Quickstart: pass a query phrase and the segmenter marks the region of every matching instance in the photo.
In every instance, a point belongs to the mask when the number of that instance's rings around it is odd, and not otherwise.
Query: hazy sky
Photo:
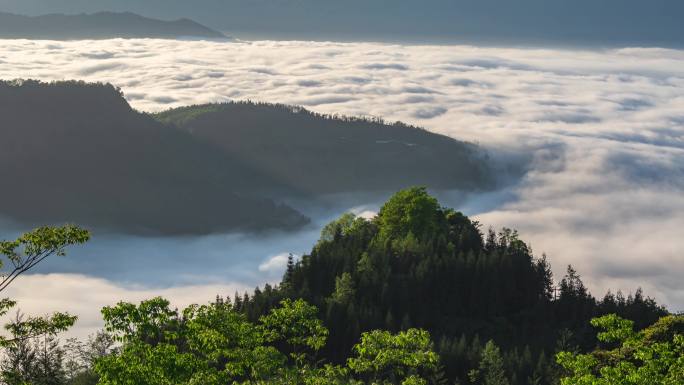
[[[443,194],[444,202],[472,214],[485,225],[516,227],[538,255],[548,253],[558,279],[567,264],[573,263],[595,295],[602,296],[607,289],[635,290],[638,286],[675,310],[684,309],[683,259],[684,197],[684,50],[645,48],[594,50],[487,48],[449,45],[416,46],[367,43],[317,43],[293,41],[219,42],[155,40],[113,40],[86,42],[0,40],[0,78],[79,79],[110,82],[122,88],[133,107],[150,112],[179,105],[234,99],[247,99],[299,104],[319,112],[370,115],[412,123],[461,139],[477,141],[500,159],[533,158],[532,170],[520,183],[498,192],[468,196]],[[91,244],[77,250],[69,260],[51,262],[41,270],[60,274],[22,278],[8,294],[19,299],[22,307],[33,312],[64,309],[80,312],[83,318],[78,334],[99,326],[98,307],[125,298],[137,300],[157,293],[173,297],[179,304],[209,300],[218,292],[229,293],[279,278],[287,251],[300,254],[309,250],[322,223],[340,213],[334,210],[320,214],[315,225],[296,235],[275,234],[267,239],[235,235],[174,239],[126,238],[98,235]],[[377,202],[370,202],[356,211],[372,210]]]
[[[571,44],[664,45],[681,46],[684,41],[684,3],[680,0],[416,0],[153,0],[0,0],[0,10],[34,15],[55,12],[75,13],[108,10],[137,12],[151,17],[170,18],[188,17],[218,29],[267,35],[274,37],[293,36],[317,39],[325,38],[434,40],[508,42],[525,44],[544,42]]]

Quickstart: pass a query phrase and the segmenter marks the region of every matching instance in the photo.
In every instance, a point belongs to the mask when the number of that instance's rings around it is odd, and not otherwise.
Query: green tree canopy
[[[361,342],[353,348],[355,355],[348,360],[348,365],[351,370],[362,378],[373,384],[421,384],[426,383],[425,377],[435,372],[438,366],[439,358],[433,350],[430,335],[427,331],[416,329],[410,329],[394,335],[387,331],[377,330],[365,333],[361,336]]]
[[[0,346],[5,349],[1,364],[0,376],[3,383],[10,385],[47,385],[58,384],[66,380],[66,374],[64,370],[64,351],[60,346],[55,336],[71,327],[78,318],[66,313],[58,312],[45,316],[25,316],[17,312],[16,318],[4,327],[9,333],[9,337],[0,336]],[[75,226],[68,225],[60,227],[42,227],[23,234],[17,240],[0,242],[0,255],[5,258],[0,259],[0,291],[4,290],[21,275],[29,271],[45,259],[53,255],[64,256],[68,246],[85,243],[90,237],[89,232]],[[8,298],[0,300],[0,316],[6,315],[16,302]]]
[[[610,385],[614,384],[629,385],[679,385],[684,384],[684,316],[665,316],[652,325],[641,331],[634,331],[633,322],[611,314],[591,320],[591,324],[601,330],[597,337],[607,348],[600,349],[588,354],[579,354],[571,352],[559,352],[556,361],[567,371],[567,375],[561,379],[561,385]]]
[[[366,333],[354,349],[354,357],[350,358],[346,367],[317,361],[314,354],[326,343],[328,331],[317,317],[318,309],[302,300],[284,300],[256,323],[251,323],[229,303],[220,300],[210,304],[189,306],[180,314],[170,309],[169,302],[159,297],[137,304],[123,303],[103,309],[106,328],[123,345],[111,354],[96,358],[95,370],[101,385],[152,385],[193,384],[212,385],[237,384],[374,384],[425,384],[438,365],[438,355],[433,351],[429,333],[423,330],[411,329],[394,335],[388,332],[376,331]]]
[[[355,214],[351,213],[345,213],[335,220],[329,223],[322,229],[319,243],[320,242],[328,241],[333,241],[337,237],[346,235],[350,233],[353,229],[356,223],[363,218],[357,218]]]
[[[0,241],[0,255],[5,258],[0,259],[0,292],[4,290],[22,274],[26,273],[48,257],[55,255],[64,257],[68,246],[86,243],[90,238],[90,232],[71,224],[59,227],[42,227],[23,234],[15,241]],[[12,338],[0,337],[0,346],[7,346],[18,341],[45,335],[53,335],[66,330],[74,324],[77,318],[66,313],[57,312],[49,316],[41,317],[26,317],[5,326],[12,336]],[[6,315],[10,309],[16,305],[16,301],[7,298],[0,300],[0,316]]]
[[[260,318],[265,340],[271,343],[278,342],[286,344],[291,356],[295,362],[301,365],[307,357],[308,353],[317,352],[327,343],[328,331],[318,317],[318,309],[301,299],[295,300],[286,299],[280,302],[280,307],[272,310],[269,314]]]
[[[0,260],[1,277],[0,282],[0,291],[5,289],[20,275],[28,271],[47,258],[52,255],[64,256],[66,247],[72,245],[86,243],[90,237],[89,232],[73,225],[67,225],[60,227],[42,227],[21,235],[16,241],[0,241],[0,253],[6,260]]]
[[[301,379],[303,371],[310,369],[305,359],[310,351],[316,352],[326,341],[327,331],[316,317],[317,309],[301,301],[284,301],[256,324],[249,322],[243,314],[235,311],[230,303],[221,301],[205,305],[190,305],[181,314],[171,309],[168,301],[160,297],[136,304],[122,302],[113,307],[103,308],[103,314],[107,331],[111,332],[122,345],[120,351],[98,359],[95,368],[100,377],[100,384],[105,385],[212,384],[267,382],[275,378],[288,379]],[[295,372],[285,364],[289,353],[299,370]]]
[[[485,344],[478,370],[471,371],[471,381],[478,384],[487,385],[509,385],[509,382],[505,372],[504,361],[499,348],[492,339]]]
[[[395,193],[382,207],[377,218],[379,225],[379,237],[383,240],[392,240],[406,237],[409,233],[422,240],[444,231],[445,227],[443,212],[437,200],[428,194],[427,190],[423,187],[414,187]]]

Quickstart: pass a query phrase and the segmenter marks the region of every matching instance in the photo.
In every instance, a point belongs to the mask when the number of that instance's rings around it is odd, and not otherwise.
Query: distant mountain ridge
[[[101,12],[90,14],[67,15],[63,14],[51,14],[33,17],[0,12],[0,38],[52,39],[59,40],[83,39],[128,38],[170,38],[187,37],[210,38],[226,38],[223,34],[189,19],[185,18],[172,21],[166,21],[149,18],[128,12]]]
[[[189,17],[201,23],[248,38],[264,39],[393,41],[406,42],[436,42],[501,45],[505,44],[583,46],[663,46],[680,48],[684,46],[684,1],[676,0],[421,0],[193,0],[2,0],[3,10],[25,14],[36,15],[54,12],[95,12],[103,9],[134,12],[152,17],[167,18]]]
[[[326,117],[293,107],[267,104],[237,103],[188,107],[151,115],[132,110],[118,89],[110,85],[79,82],[46,83],[25,80],[0,83],[0,179],[5,187],[0,190],[0,216],[31,226],[53,223],[72,222],[123,233],[175,235],[239,231],[296,230],[308,223],[308,219],[295,208],[279,203],[291,199],[310,203],[325,194],[386,190],[418,184],[441,189],[482,190],[492,186],[486,158],[476,146],[402,124],[389,125],[378,121]]]

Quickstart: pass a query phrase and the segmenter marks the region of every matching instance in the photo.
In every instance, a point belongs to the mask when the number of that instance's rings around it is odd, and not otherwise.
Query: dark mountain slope
[[[0,195],[0,215],[30,225],[69,221],[89,226],[133,233],[196,234],[237,230],[294,229],[308,221],[291,208],[275,204],[274,200],[291,199],[311,203],[329,193],[378,192],[418,184],[437,189],[483,189],[489,187],[490,174],[488,166],[475,146],[400,124],[387,125],[377,121],[331,118],[288,106],[245,103],[191,107],[168,111],[155,117],[132,110],[119,90],[109,85],[74,82],[43,83],[34,81],[0,82],[0,180],[4,181]]]
[[[226,37],[223,34],[188,19],[181,19],[173,21],[165,21],[143,17],[129,12],[120,13],[106,12],[100,12],[92,14],[66,15],[62,14],[53,14],[31,17],[0,12],[0,38],[53,39],[85,39],[122,38],[166,38],[189,37],[220,38]]]
[[[293,210],[256,197],[256,192],[279,187],[250,167],[194,140],[190,135],[164,126],[147,115],[133,111],[113,86],[70,82],[50,84],[26,81],[18,83],[0,82],[0,177],[3,187],[0,191],[0,214],[28,224],[68,221],[132,232],[152,232],[166,234],[204,233],[237,229],[294,228],[307,221]]]
[[[412,185],[425,185],[437,189],[482,189],[488,187],[490,178],[485,162],[476,146],[400,123],[388,124],[378,120],[324,116],[293,106],[237,102],[224,104],[195,106],[171,110],[155,115],[160,121],[173,124],[198,138],[222,148],[227,154],[255,167],[276,180],[293,187],[303,193],[313,195],[347,192],[392,191]]]

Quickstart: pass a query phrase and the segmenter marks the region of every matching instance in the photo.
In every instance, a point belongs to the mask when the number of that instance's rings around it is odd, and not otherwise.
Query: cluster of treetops
[[[626,297],[609,293],[601,300],[592,297],[572,267],[556,286],[547,258],[536,258],[514,230],[482,234],[480,225],[458,212],[443,207],[422,188],[411,188],[395,194],[372,220],[347,214],[326,226],[312,252],[295,262],[291,257],[281,284],[230,299],[219,297],[211,303],[174,310],[166,299],[157,298],[134,304],[124,302],[102,309],[106,329],[87,341],[59,344],[56,335],[74,323],[76,318],[64,313],[35,319],[18,317],[7,327],[11,335],[1,342],[6,350],[0,371],[5,384],[101,384],[105,385],[238,384],[428,384],[537,385],[684,384],[684,316],[671,314],[639,291]],[[3,242],[0,251],[20,270],[72,244],[87,241],[88,233],[70,226],[38,229],[14,242]],[[5,313],[14,303],[7,299],[2,305]]]

